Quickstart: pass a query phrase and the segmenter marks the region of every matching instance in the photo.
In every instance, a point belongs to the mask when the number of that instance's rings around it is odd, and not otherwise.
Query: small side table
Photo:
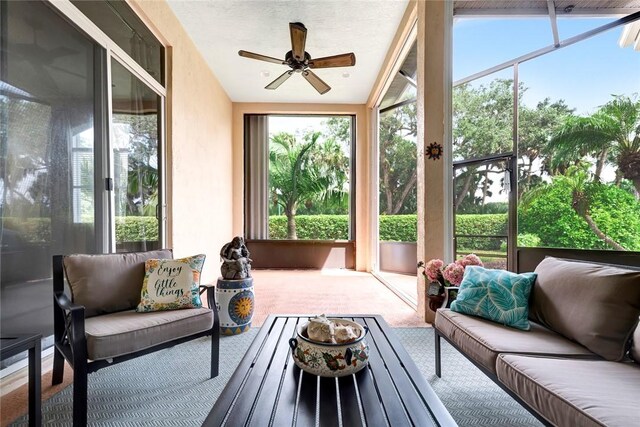
[[[41,427],[41,343],[42,335],[36,334],[34,335],[24,335],[4,336],[0,337],[0,359],[2,360],[28,350],[29,366],[29,426],[34,427]]]

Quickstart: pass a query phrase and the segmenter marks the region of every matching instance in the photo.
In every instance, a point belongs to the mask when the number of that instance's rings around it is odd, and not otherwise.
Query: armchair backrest
[[[67,279],[71,292],[72,302],[85,306],[85,318],[103,314],[132,309],[136,307],[140,300],[141,289],[145,273],[145,261],[149,259],[173,259],[173,252],[169,249],[155,251],[92,255],[80,254],[69,255],[60,257],[54,257],[54,292],[63,292],[62,272],[55,269],[62,270]]]

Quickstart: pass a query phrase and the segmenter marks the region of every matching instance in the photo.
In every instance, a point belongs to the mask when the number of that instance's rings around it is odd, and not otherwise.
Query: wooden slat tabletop
[[[356,374],[339,378],[321,378],[302,371],[296,366],[292,358],[288,340],[295,335],[296,326],[309,320],[310,316],[288,315],[271,315],[265,322],[203,424],[207,427],[230,426],[346,426],[455,426],[456,424],[391,329],[380,315],[335,315],[329,316],[353,320],[368,327],[369,333],[366,338],[370,349],[369,365]]]

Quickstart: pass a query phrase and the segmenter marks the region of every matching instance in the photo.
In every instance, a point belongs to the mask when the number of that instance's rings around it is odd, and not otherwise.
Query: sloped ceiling
[[[235,102],[347,103],[365,103],[407,6],[408,0],[349,0],[335,1],[301,0],[248,1],[244,0],[169,0],[170,6],[231,98]],[[300,75],[295,74],[277,90],[265,90],[265,86],[289,68],[285,66],[240,57],[237,52],[241,49],[282,59],[291,46],[288,22],[301,22],[308,28],[306,50],[314,58],[354,51],[357,65],[351,67],[316,70],[316,74],[333,88],[322,96]],[[348,78],[342,77],[345,72],[349,74]]]

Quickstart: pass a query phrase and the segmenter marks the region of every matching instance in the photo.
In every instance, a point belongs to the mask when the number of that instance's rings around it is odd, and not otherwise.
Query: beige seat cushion
[[[447,309],[441,309],[436,312],[435,325],[440,332],[455,344],[468,356],[495,374],[496,359],[500,353],[516,353],[538,355],[558,355],[570,357],[599,358],[586,348],[574,343],[542,326],[532,322],[530,331],[519,330],[505,326],[480,318],[454,312]]]
[[[536,267],[537,279],[532,290],[530,300],[530,319],[535,321],[572,340],[576,341],[607,360],[618,361],[623,359],[628,349],[627,345],[640,314],[640,270],[627,268],[547,257]]]
[[[143,313],[137,313],[133,310],[125,311],[85,319],[85,332],[87,340],[87,346],[88,358],[92,360],[108,359],[148,348],[159,344],[205,331],[212,328],[213,322],[213,311],[207,308],[188,309]]]
[[[636,425],[640,422],[640,407],[637,400],[640,395],[640,366],[634,363],[536,357],[513,355],[500,355],[497,362],[497,374],[500,381],[554,425],[563,426],[615,426],[626,427]]]
[[[84,255],[70,255],[64,257],[64,265],[66,275],[74,302],[85,307],[85,317],[115,312],[135,308],[140,300],[142,284],[145,274],[145,260],[150,259],[169,259],[173,258],[171,249],[154,251],[116,254]]]

